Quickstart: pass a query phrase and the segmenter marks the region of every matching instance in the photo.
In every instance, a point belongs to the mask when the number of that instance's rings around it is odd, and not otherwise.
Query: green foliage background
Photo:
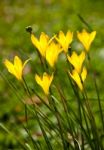
[[[26,75],[26,78],[30,87],[34,88],[34,85],[38,91],[40,89],[35,85],[34,76],[35,70],[38,71],[37,67],[37,61],[36,50],[32,44],[30,38],[30,34],[26,33],[25,28],[30,25],[31,25],[36,36],[40,37],[39,36],[42,31],[45,32],[51,36],[55,33],[57,33],[61,30],[65,31],[70,30],[76,32],[77,30],[81,30],[84,28],[88,29],[86,25],[79,19],[78,14],[80,14],[84,19],[92,28],[92,29],[97,31],[97,35],[91,47],[90,54],[91,52],[92,68],[96,73],[98,86],[99,88],[101,99],[104,100],[104,68],[104,7],[104,0],[4,0],[0,2],[0,71],[4,77],[1,76],[0,77],[0,122],[4,124],[8,129],[14,132],[18,135],[20,139],[24,138],[24,140],[26,136],[22,128],[22,121],[24,114],[24,108],[18,100],[18,99],[7,83],[6,78],[9,78],[9,80],[14,82],[18,89],[17,91],[24,99],[24,94],[22,88],[21,90],[19,84],[12,75],[8,73],[3,64],[4,59],[7,58],[12,59],[14,55],[18,55],[24,60],[28,58],[28,57],[32,57],[32,60],[26,71],[31,70],[32,74]],[[17,141],[13,136],[6,134],[0,127],[0,149],[3,149],[5,146],[5,149],[15,147],[19,148]],[[88,78],[87,86],[88,84],[89,95],[96,98],[94,90],[94,86]],[[78,41],[75,33],[75,42],[72,47],[74,50],[79,47],[80,51],[80,44],[78,45]],[[58,67],[61,68],[63,64],[60,62]],[[38,127],[32,127],[36,132]],[[61,71],[60,80],[63,75]],[[96,105],[96,102],[93,103]],[[67,88],[63,90],[67,90]]]

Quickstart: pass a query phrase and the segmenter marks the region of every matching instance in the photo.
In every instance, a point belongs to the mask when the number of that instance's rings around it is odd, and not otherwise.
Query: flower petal
[[[83,83],[86,78],[87,74],[87,70],[84,66],[81,74],[81,76]]]
[[[95,37],[96,33],[96,31],[94,31],[90,33],[88,33],[84,28],[81,33],[79,32],[77,32],[77,36],[79,40],[83,45],[84,46],[86,51],[88,52],[90,48],[91,44]]]
[[[67,56],[68,60],[74,67],[77,71],[79,74],[81,71],[82,65],[85,58],[85,53],[83,50],[80,55],[76,55],[78,54],[74,51],[71,56]]]
[[[20,80],[22,79],[22,72],[23,68],[21,59],[17,56],[15,56],[14,59],[14,66],[17,78]]]
[[[49,76],[46,72],[44,73],[42,78],[36,74],[35,77],[36,82],[41,86],[45,94],[48,95],[49,93],[49,88],[51,83],[53,79],[53,73],[50,77],[50,74]]]
[[[72,71],[72,75],[69,71],[69,73],[72,78],[76,83],[82,92],[83,88],[80,77],[77,71],[75,69]]]
[[[34,46],[40,51],[40,44],[37,38],[32,34],[31,35],[31,40]]]
[[[16,72],[15,71],[14,66],[10,61],[6,59],[4,62],[4,64],[8,70],[9,72],[15,76],[16,76]]]
[[[48,47],[46,53],[46,59],[48,63],[49,63],[52,68],[56,62],[58,58],[59,52],[60,54],[62,50],[59,45],[60,44],[55,44],[53,41]]]

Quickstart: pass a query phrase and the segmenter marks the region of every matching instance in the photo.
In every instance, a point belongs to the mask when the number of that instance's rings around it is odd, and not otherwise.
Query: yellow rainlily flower
[[[75,52],[73,52],[71,56],[67,56],[69,62],[74,66],[75,70],[79,73],[81,72],[82,65],[84,60],[85,60],[85,53],[83,50],[80,55],[76,55],[78,54]]]
[[[57,37],[59,38],[55,37],[56,39],[62,47],[65,53],[67,53],[68,49],[69,48],[71,43],[73,39],[73,32],[68,31],[66,34],[66,36],[61,30],[59,33],[59,37]]]
[[[81,33],[79,32],[77,32],[77,36],[79,40],[83,45],[84,46],[86,51],[88,52],[90,48],[90,46],[96,35],[96,31],[94,31],[90,33],[88,33],[84,28]]]
[[[43,32],[42,32],[40,36],[39,40],[35,37],[33,33],[31,33],[31,40],[33,44],[38,50],[41,55],[41,56],[45,57],[46,53],[46,50],[48,46],[53,39],[54,38],[53,36],[50,40],[48,36],[48,35]]]
[[[46,53],[46,59],[48,63],[49,63],[52,68],[56,62],[58,58],[58,56],[62,51],[62,49],[59,44],[57,44],[53,42],[51,42],[51,43],[48,47]]]
[[[35,79],[38,85],[39,84],[41,86],[45,94],[48,95],[49,93],[49,88],[53,79],[53,73],[51,76],[49,75],[45,72],[41,78],[40,76],[36,74],[35,77]]]
[[[26,60],[24,63],[24,65],[21,60],[18,56],[15,56],[14,59],[14,64],[10,62],[10,61],[6,59],[4,62],[4,64],[10,73],[14,75],[18,80],[22,80],[23,70],[26,64],[30,59]]]
[[[81,74],[80,76],[77,71],[75,69],[72,71],[72,75],[69,71],[69,73],[72,78],[76,83],[82,92],[83,88],[83,84],[81,83],[85,81],[83,80],[85,80],[87,75],[87,71],[85,67],[84,66]]]

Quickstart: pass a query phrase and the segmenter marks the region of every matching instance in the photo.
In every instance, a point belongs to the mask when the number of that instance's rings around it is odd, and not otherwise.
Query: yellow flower
[[[18,80],[22,80],[22,76],[24,67],[26,64],[30,59],[26,60],[23,65],[21,59],[17,56],[15,56],[14,59],[14,64],[10,62],[10,61],[6,59],[4,62],[4,64],[10,73],[14,75]]]
[[[81,74],[81,77],[75,69],[72,71],[72,75],[69,71],[69,73],[72,78],[76,83],[82,92],[83,88],[83,84],[81,83],[85,81],[83,80],[85,80],[87,75],[87,71],[85,67],[84,66]]]
[[[74,66],[75,70],[79,73],[81,72],[82,65],[84,60],[85,60],[85,52],[82,51],[80,55],[76,55],[78,54],[75,52],[72,53],[72,55],[67,57],[69,62]]]
[[[94,31],[90,33],[88,33],[84,28],[81,33],[79,32],[77,32],[77,36],[80,42],[82,43],[86,50],[88,52],[90,48],[90,46],[96,35],[96,31]]]
[[[49,93],[49,88],[53,79],[53,73],[51,76],[49,75],[45,72],[42,77],[38,76],[36,73],[35,78],[35,79],[38,85],[39,84],[41,86],[45,94],[48,95]]]
[[[48,63],[49,63],[52,68],[56,62],[58,58],[58,56],[62,51],[62,49],[59,44],[57,44],[53,42],[51,42],[51,43],[48,47],[46,53],[46,59]]]
[[[73,33],[69,31],[66,33],[66,36],[61,30],[59,33],[59,38],[55,37],[58,42],[59,42],[63,49],[66,54],[68,50],[68,48],[69,48],[71,43],[73,39]]]
[[[39,40],[35,37],[33,33],[31,33],[31,40],[33,44],[38,50],[41,55],[41,56],[45,57],[46,53],[46,50],[48,46],[53,39],[54,38],[53,36],[50,40],[48,36],[49,35],[46,35],[43,31],[40,36]]]

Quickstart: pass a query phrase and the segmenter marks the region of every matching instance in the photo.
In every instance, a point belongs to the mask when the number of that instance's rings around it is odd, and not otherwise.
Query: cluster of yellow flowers
[[[85,50],[80,53],[82,54],[78,55],[75,51],[74,53],[73,51],[71,56],[69,56],[68,51],[73,40],[73,32],[68,31],[66,34],[66,36],[61,30],[58,35],[58,36],[56,35],[51,38],[49,38],[49,36],[43,32],[41,34],[39,40],[35,37],[33,33],[31,31],[31,40],[33,44],[37,49],[39,53],[49,64],[52,68],[54,67],[60,53],[63,52],[64,52],[68,60],[71,64],[73,67],[73,69],[69,74],[71,77],[75,82],[80,89],[81,90],[83,90],[83,83],[86,78],[87,74],[87,71],[85,67],[83,67],[83,63],[85,59],[85,57],[90,48],[91,44],[95,37],[96,33],[96,31],[89,33],[85,30],[81,31],[83,32],[77,32],[77,36],[79,40],[82,44],[83,45]],[[23,71],[24,67],[29,60],[29,59],[24,62],[24,65],[21,60],[18,56],[15,56],[14,59],[14,64],[12,64],[9,60],[5,59],[4,63],[10,73],[14,75],[18,80],[22,81],[22,79]],[[42,77],[36,74],[35,77],[36,82],[41,86],[45,94],[49,94],[49,88],[53,79],[53,72],[52,75],[50,75],[45,72],[44,72]]]

